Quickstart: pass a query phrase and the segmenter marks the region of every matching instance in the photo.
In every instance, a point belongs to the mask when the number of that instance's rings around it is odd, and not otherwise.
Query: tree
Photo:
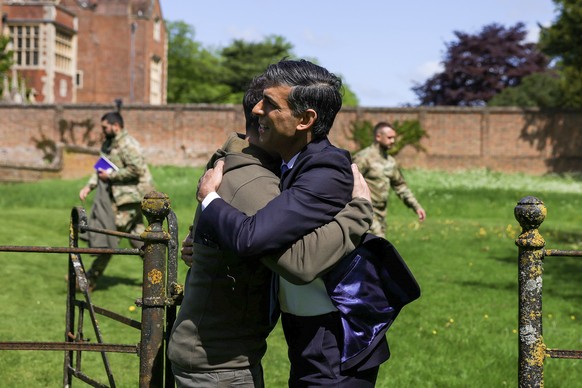
[[[293,45],[280,36],[273,35],[265,38],[262,42],[246,42],[242,40],[235,40],[228,46],[223,48],[220,52],[222,59],[222,65],[224,69],[223,82],[231,88],[230,102],[235,103],[239,103],[251,80],[256,76],[264,72],[268,65],[275,63],[284,58],[293,56],[292,51]]]
[[[231,94],[226,102],[239,103],[248,85],[252,78],[261,73],[271,64],[275,63],[284,58],[295,58],[293,51],[293,45],[280,36],[274,35],[266,37],[262,42],[246,42],[242,40],[234,40],[231,44],[220,51],[222,59],[222,65],[224,68],[224,78],[223,82],[231,88]],[[358,106],[358,100],[355,94],[344,81],[343,84],[343,106]],[[309,58],[310,61],[317,63],[317,59]]]
[[[562,95],[560,77],[557,72],[549,71],[542,73],[535,73],[523,78],[521,82],[518,86],[505,88],[488,102],[488,106],[510,106],[527,107],[556,108],[562,105]]]
[[[575,0],[554,0],[558,16],[552,25],[547,28],[541,28],[539,46],[542,51],[558,63],[556,66],[561,76],[562,102],[562,106],[568,108],[582,108],[582,3]]]
[[[547,28],[541,28],[540,35],[540,47],[543,52],[552,57],[560,60],[564,66],[569,66],[582,67],[582,3],[576,0],[553,0],[556,5],[559,15],[552,25]]]
[[[167,100],[171,103],[220,103],[225,101],[231,93],[231,88],[227,85],[221,83],[223,77],[219,57],[211,52],[202,48],[200,44],[194,40],[194,29],[183,21],[167,22],[169,40],[168,49],[168,85]]]
[[[275,63],[284,58],[293,58],[293,45],[280,36],[272,35],[259,42],[247,42],[243,40],[233,40],[231,44],[223,48],[213,51],[204,49],[200,43],[196,41],[194,28],[181,21],[175,22],[166,22],[169,38],[168,61],[168,86],[167,99],[169,103],[225,103],[240,104],[243,96],[252,78],[265,71],[268,65]],[[355,94],[344,82],[344,99],[343,106],[358,106],[358,100]]]
[[[357,96],[345,82],[342,76],[343,93],[342,102],[342,106],[345,107],[357,107],[359,104],[359,100]]]
[[[446,45],[447,49],[443,62],[444,71],[436,74],[421,85],[417,84],[412,89],[420,100],[420,105],[431,105],[482,106],[505,88],[518,85],[525,76],[538,72],[542,72],[547,68],[548,60],[536,47],[534,43],[524,43],[527,32],[523,23],[518,23],[509,29],[497,24],[486,25],[479,34],[475,35],[454,31],[457,40]]]

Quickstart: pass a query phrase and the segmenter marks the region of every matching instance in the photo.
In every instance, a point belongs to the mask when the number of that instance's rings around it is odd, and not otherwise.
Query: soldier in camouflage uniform
[[[141,207],[141,202],[145,194],[153,190],[153,180],[139,144],[124,128],[122,116],[117,112],[110,112],[101,117],[101,124],[105,139],[100,152],[109,159],[118,169],[108,171],[101,169],[91,176],[87,184],[80,190],[79,197],[83,201],[92,190],[97,189],[88,225],[108,229],[115,229],[126,233],[141,234],[145,229]],[[111,258],[111,254],[99,254],[87,273],[90,291],[94,288],[98,279],[103,273]],[[96,247],[117,248],[118,239],[95,233],[89,233],[89,246]],[[134,240],[130,240],[131,245],[137,248],[141,246],[141,242]]]
[[[381,122],[374,127],[374,144],[360,151],[354,155],[353,160],[365,178],[371,193],[374,216],[370,232],[381,237],[385,237],[386,219],[386,213],[390,187],[394,190],[396,194],[405,204],[416,212],[420,222],[424,221],[426,213],[416,199],[407,185],[405,180],[394,157],[390,156],[388,152],[395,142],[396,132],[389,123]]]

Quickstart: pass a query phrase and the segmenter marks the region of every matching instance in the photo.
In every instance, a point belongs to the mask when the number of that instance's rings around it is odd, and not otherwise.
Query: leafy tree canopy
[[[542,51],[553,59],[557,64],[557,68],[561,77],[560,84],[562,95],[561,102],[561,106],[567,108],[582,109],[582,2],[575,0],[554,0],[558,16],[551,26],[547,28],[541,28],[539,46]]]
[[[228,46],[221,50],[222,64],[224,71],[224,77],[223,82],[230,87],[233,92],[234,100],[229,102],[235,103],[239,103],[248,85],[252,78],[261,73],[267,68],[269,64],[275,63],[284,58],[292,56],[292,44],[287,42],[281,36],[270,36],[265,38],[262,42],[246,42],[242,40],[235,40]]]
[[[523,23],[517,23],[514,27],[506,28],[498,24],[485,25],[480,33],[473,35],[458,31],[454,32],[457,40],[446,45],[447,49],[443,62],[444,71],[436,74],[423,84],[417,85],[412,88],[420,101],[420,105],[431,105],[481,106],[507,87],[518,85],[525,76],[546,70],[548,63],[547,58],[537,50],[536,45],[532,43],[524,43],[527,32]]]
[[[359,100],[357,96],[346,83],[342,76],[343,86],[343,91],[342,106],[345,107],[357,107],[359,104]]]
[[[542,73],[535,73],[523,78],[519,86],[504,88],[500,93],[494,96],[488,103],[489,106],[508,106],[529,107],[558,108],[561,104],[561,87],[559,75],[554,72],[546,72]]]
[[[179,21],[177,22],[167,22],[167,26],[169,38],[168,51],[168,102],[175,103],[220,103],[225,101],[231,93],[230,86],[221,83],[222,75],[222,70],[219,57],[213,53],[201,47],[199,43],[194,40],[194,29],[186,23]]]
[[[573,66],[582,67],[582,3],[577,0],[554,0],[559,15],[552,25],[547,28],[541,28],[539,45],[541,50],[546,54],[554,58],[560,59],[564,66]]]
[[[227,103],[240,104],[244,93],[253,77],[263,72],[269,64],[275,63],[284,58],[293,58],[293,45],[280,36],[272,35],[259,42],[247,42],[243,40],[234,40],[229,46],[216,50],[206,50],[199,42],[195,41],[195,29],[182,21],[166,22],[169,36],[168,63],[168,103]],[[344,97],[343,106],[354,106],[358,105],[358,99],[351,89],[344,82]]]

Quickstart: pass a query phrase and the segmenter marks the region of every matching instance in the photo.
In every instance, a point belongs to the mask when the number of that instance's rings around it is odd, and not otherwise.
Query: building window
[[[150,96],[149,100],[150,104],[155,105],[162,105],[162,63],[161,58],[157,57],[152,57],[150,64]]]
[[[75,84],[78,89],[82,89],[83,87],[83,71],[77,71],[75,80]]]
[[[9,29],[11,44],[10,48],[13,52],[13,56],[14,64],[19,67],[35,67],[39,65],[39,56],[40,52],[39,45],[39,26],[31,25],[10,25]]]
[[[153,30],[153,39],[158,42],[161,40],[161,21],[159,17],[156,17],[154,21]]]
[[[67,97],[68,89],[68,84],[66,80],[62,79],[61,79],[59,83],[59,93],[60,97]]]
[[[72,70],[73,55],[72,42],[72,36],[64,33],[61,31],[56,31],[55,52],[55,62],[57,71],[60,71],[67,74],[70,74]]]

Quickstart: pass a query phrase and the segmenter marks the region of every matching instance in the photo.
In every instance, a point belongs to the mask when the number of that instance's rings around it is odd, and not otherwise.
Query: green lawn
[[[412,212],[392,196],[388,224],[388,239],[398,248],[422,287],[422,298],[406,307],[388,333],[392,356],[381,368],[377,387],[489,387],[517,385],[517,249],[514,243],[520,229],[512,214],[518,199],[533,194],[544,201],[549,213],[540,230],[549,248],[581,249],[582,197],[582,180],[575,176],[554,176],[536,177],[518,174],[507,175],[482,170],[457,173],[410,170],[405,173],[410,185],[428,214],[426,222],[419,224]],[[66,291],[67,254],[0,253],[0,309],[0,341],[63,341]],[[67,246],[70,208],[81,205],[77,195],[85,180],[70,181],[45,181],[27,184],[0,184],[0,207],[3,213],[0,225],[0,245]],[[544,264],[544,339],[549,348],[582,349],[581,312],[582,262],[576,258],[549,257]],[[0,351],[0,380],[5,387],[41,387],[62,385],[63,352]],[[95,304],[139,320],[141,312],[128,309],[141,294],[141,260],[131,256],[116,256],[92,299]],[[179,220],[181,239],[192,219],[196,181],[202,170],[166,167],[153,169],[158,190],[168,194]],[[267,387],[285,387],[288,370],[286,346],[278,326],[269,339],[269,350],[264,362]],[[545,387],[575,387],[582,381],[582,362],[573,360],[545,360]],[[139,361],[136,355],[114,354],[109,357],[119,387],[138,386]],[[105,342],[136,344],[140,334],[106,318],[98,318]],[[84,369],[102,382],[106,382],[98,355],[87,353],[83,355]],[[185,278],[185,267],[180,267],[180,282]],[[89,325],[84,335],[94,339]],[[91,258],[83,257],[87,265]]]

